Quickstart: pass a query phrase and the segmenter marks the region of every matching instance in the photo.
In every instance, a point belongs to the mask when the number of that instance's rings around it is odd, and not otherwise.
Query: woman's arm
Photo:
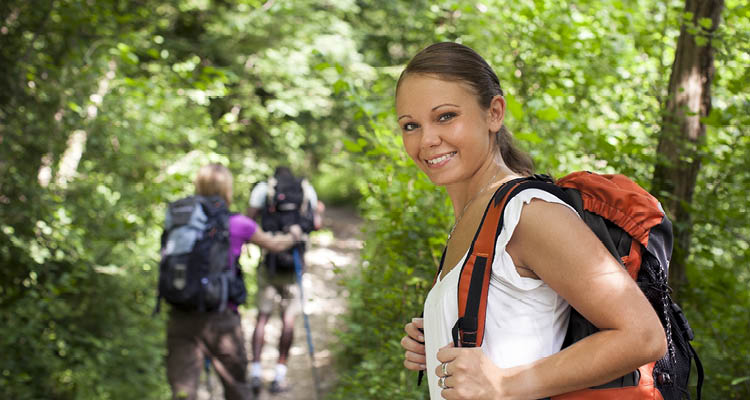
[[[508,250],[517,266],[529,268],[587,319],[595,325],[600,331],[551,356],[523,367],[511,369],[502,375],[508,389],[524,393],[521,397],[540,398],[605,383],[630,372],[642,365],[660,358],[666,353],[666,338],[661,324],[654,310],[635,282],[612,256],[584,222],[565,206],[536,200],[523,208],[520,221],[508,245]]]
[[[288,249],[300,240],[302,236],[302,232],[298,225],[293,225],[290,229],[290,233],[286,234],[274,234],[265,232],[258,227],[255,233],[251,237],[249,241],[272,252],[280,252]]]
[[[557,353],[526,365],[504,369],[494,366],[479,349],[444,348],[437,354],[440,362],[449,361],[448,372],[454,376],[447,379],[447,384],[456,388],[442,392],[449,398],[485,398],[459,390],[465,387],[481,385],[484,378],[484,389],[492,388],[486,398],[518,399],[543,398],[605,383],[632,371],[644,364],[661,358],[666,351],[666,338],[657,315],[635,282],[611,255],[586,225],[569,209],[563,205],[534,200],[523,208],[520,220],[506,249],[518,267],[530,269],[600,330]]]

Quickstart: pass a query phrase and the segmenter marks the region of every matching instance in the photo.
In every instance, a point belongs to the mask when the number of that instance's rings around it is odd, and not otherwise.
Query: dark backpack
[[[625,376],[603,385],[553,397],[560,400],[575,399],[679,399],[690,397],[688,387],[691,360],[695,360],[698,376],[697,394],[700,400],[703,378],[703,368],[697,354],[689,342],[695,337],[681,309],[671,298],[667,279],[673,241],[671,223],[657,200],[633,181],[622,175],[601,175],[588,172],[575,172],[555,182],[547,176],[539,175],[513,180],[502,185],[489,203],[461,270],[458,286],[458,301],[459,317],[453,329],[454,345],[458,347],[479,347],[483,342],[488,290],[496,240],[503,227],[504,209],[509,200],[525,189],[536,188],[553,194],[574,208],[606,247],[636,281],[654,308],[663,325],[668,343],[668,351],[662,359],[643,366]],[[571,309],[570,320],[563,348],[597,331],[596,327],[579,314],[575,309]]]
[[[228,301],[238,304],[245,303],[246,291],[238,263],[229,266],[229,211],[223,199],[215,197],[191,196],[169,203],[165,223],[165,228],[162,238],[162,256],[159,273],[157,309],[162,298],[176,308],[187,311],[224,311]]]
[[[304,233],[308,233],[314,230],[314,215],[310,201],[305,194],[303,187],[303,180],[290,174],[278,174],[267,181],[267,197],[265,206],[261,212],[261,228],[267,232],[287,232],[289,227],[296,224],[300,226]],[[296,248],[301,257],[304,252],[305,243],[300,243],[287,250],[280,252],[267,252],[265,259],[265,265],[272,274],[278,273],[285,274],[294,273],[295,267],[293,252]]]

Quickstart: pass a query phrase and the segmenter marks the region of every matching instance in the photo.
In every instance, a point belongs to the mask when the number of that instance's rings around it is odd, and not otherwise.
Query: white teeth
[[[433,165],[442,162],[451,158],[455,156],[456,152],[452,152],[439,157],[434,159],[428,160],[427,161],[428,164]]]

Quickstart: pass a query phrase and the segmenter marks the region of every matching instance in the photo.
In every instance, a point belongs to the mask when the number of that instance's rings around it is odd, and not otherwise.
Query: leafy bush
[[[369,121],[366,137],[358,143],[349,143],[349,148],[362,154],[362,165],[359,169],[367,181],[361,184],[363,217],[368,221],[365,233],[367,238],[362,255],[363,264],[353,278],[346,282],[346,288],[349,292],[349,312],[344,323],[346,329],[340,333],[340,383],[330,398],[338,399],[363,398],[427,398],[424,384],[420,389],[416,385],[416,373],[403,369],[403,352],[400,345],[404,324],[414,317],[419,317],[424,299],[440,259],[441,243],[445,241],[452,214],[443,189],[436,188],[414,165],[403,152],[399,137],[393,134],[390,123],[381,119]]]

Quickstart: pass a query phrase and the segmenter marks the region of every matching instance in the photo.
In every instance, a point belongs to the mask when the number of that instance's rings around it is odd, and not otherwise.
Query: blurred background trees
[[[426,393],[401,366],[400,339],[404,322],[418,314],[453,217],[444,193],[426,180],[403,153],[392,110],[394,84],[404,63],[421,48],[437,40],[459,41],[473,47],[493,65],[508,96],[508,124],[521,145],[531,153],[539,171],[559,175],[579,169],[626,173],[661,197],[688,237],[681,242],[679,296],[698,338],[694,341],[707,369],[706,398],[750,398],[748,322],[750,318],[750,231],[746,193],[750,186],[750,154],[748,81],[750,9],[746,1],[528,1],[518,2],[327,0],[181,0],[177,1],[63,0],[40,2],[9,0],[0,4],[0,355],[0,397],[19,399],[96,399],[163,398],[168,394],[163,371],[163,319],[149,316],[154,304],[158,240],[165,202],[189,193],[194,172],[206,161],[224,162],[235,172],[235,211],[243,211],[251,186],[283,163],[311,177],[325,203],[357,204],[368,221],[362,265],[347,282],[350,308],[341,336],[340,383],[331,398],[426,398]],[[709,106],[700,110],[673,104],[682,91],[671,79],[682,42],[713,57]],[[661,145],[675,118],[698,119],[700,132],[682,154],[670,153]],[[690,196],[676,196],[674,176],[684,176],[684,164],[695,170]],[[700,13],[713,4],[715,13]]]

